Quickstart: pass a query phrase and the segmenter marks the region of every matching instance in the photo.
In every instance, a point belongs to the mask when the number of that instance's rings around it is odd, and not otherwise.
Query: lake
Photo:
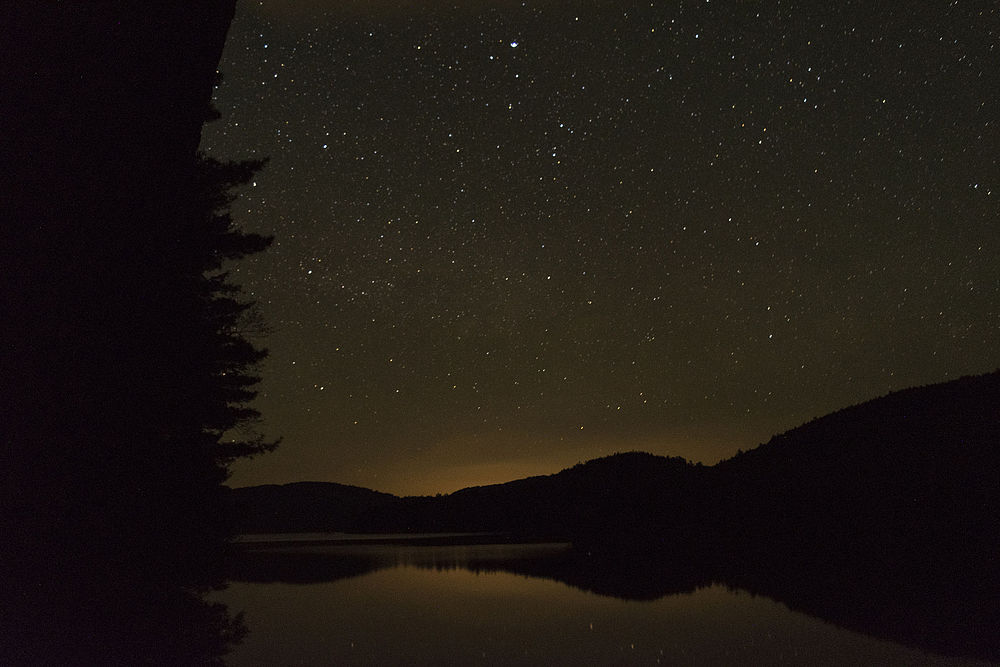
[[[567,567],[568,544],[464,544],[414,545],[392,540],[342,543],[305,540],[261,546],[227,589],[212,596],[228,605],[232,613],[243,611],[249,634],[227,659],[230,665],[291,664],[299,665],[582,664],[692,664],[967,665],[988,663],[940,656],[842,628],[793,610],[779,602],[711,582],[666,584],[667,593],[646,583],[634,588],[624,576],[613,594],[599,594],[603,584],[585,579],[578,566]]]

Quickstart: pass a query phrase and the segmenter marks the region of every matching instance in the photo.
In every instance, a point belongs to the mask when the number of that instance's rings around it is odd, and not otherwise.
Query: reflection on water
[[[223,658],[244,636],[245,627],[239,618],[230,616],[226,607],[218,602],[206,602],[198,590],[161,579],[149,580],[103,565],[83,570],[66,564],[62,570],[42,568],[33,576],[4,578],[0,598],[0,665],[225,665]]]
[[[840,628],[788,608],[779,602],[661,571],[668,590],[661,594],[604,596],[593,592],[579,561],[587,557],[555,544],[427,546],[315,544],[256,552],[228,589],[217,596],[235,612],[244,611],[249,634],[227,661],[233,665],[280,664],[647,664],[659,662],[689,664],[972,664],[976,662],[938,656]],[[657,579],[640,566],[634,574],[639,582]]]

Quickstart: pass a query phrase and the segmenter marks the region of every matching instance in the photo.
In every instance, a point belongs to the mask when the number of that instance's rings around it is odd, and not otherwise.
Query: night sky
[[[637,449],[711,464],[819,415],[905,387],[990,371],[1000,366],[1000,46],[1000,11],[993,2],[842,3],[717,1],[649,3],[471,0],[444,2],[241,0],[222,61],[216,105],[224,117],[206,127],[201,148],[222,159],[270,157],[270,163],[236,202],[233,215],[244,228],[277,236],[272,249],[231,269],[258,302],[271,331],[258,341],[270,349],[258,402],[265,434],[285,438],[277,452],[235,465],[232,486],[324,479],[396,493],[432,493],[552,472],[596,456]]]

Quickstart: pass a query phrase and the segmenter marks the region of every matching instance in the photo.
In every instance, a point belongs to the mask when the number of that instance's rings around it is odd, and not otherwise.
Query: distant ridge
[[[465,532],[500,531],[524,537],[549,536],[568,540],[579,522],[576,516],[585,510],[592,519],[615,506],[619,512],[643,513],[647,506],[638,499],[654,494],[663,496],[662,481],[672,479],[677,483],[675,491],[689,486],[691,470],[704,469],[678,457],[665,457],[642,452],[626,452],[590,460],[554,474],[537,476],[496,484],[465,488],[447,495],[401,497],[360,487],[327,482],[303,482],[234,488],[230,490],[230,505],[241,533],[289,532]]]
[[[946,382],[913,387],[891,392],[883,396],[846,407],[773,437],[766,443],[730,458],[726,462],[771,454],[780,449],[790,453],[789,447],[803,447],[801,454],[810,451],[814,452],[828,442],[831,435],[869,439],[875,434],[886,436],[892,433],[931,433],[959,435],[969,429],[995,429],[1000,415],[998,404],[988,402],[1000,394],[1000,369],[986,374],[962,377]],[[927,437],[919,437],[910,442],[925,448],[935,446],[935,441]],[[841,439],[842,446],[850,446],[852,441]],[[896,438],[889,437],[886,442],[894,442]]]
[[[891,554],[909,554],[905,561],[912,564],[921,553],[925,568],[961,567],[972,553],[1000,555],[1000,411],[1000,370],[985,375],[964,377],[949,382],[902,390],[838,411],[772,438],[767,443],[715,465],[721,490],[727,496],[724,529],[745,549],[821,554],[825,559],[840,558],[853,564],[862,559],[887,560]]]
[[[360,487],[327,482],[297,482],[281,485],[264,485],[232,489],[229,494],[231,510],[241,533],[321,532],[365,532],[364,519],[371,514],[400,500],[397,496]]]
[[[1000,660],[1000,481],[1000,371],[903,390],[831,413],[774,437],[758,447],[711,466],[639,452],[626,452],[591,460],[553,474],[464,489],[441,497],[398,497],[339,484],[311,483],[235,489],[230,493],[244,531],[447,532],[505,533],[510,540],[556,540],[574,543],[565,560],[506,566],[513,571],[552,577],[584,588],[637,599],[693,588],[714,581],[767,596],[838,625],[947,654]],[[322,560],[308,565],[328,574],[332,564]],[[353,563],[362,571],[371,564]]]
[[[351,486],[316,482],[232,489],[230,496],[241,529],[245,532],[339,531],[366,532],[500,531],[517,536],[567,539],[593,546],[611,542],[688,549],[737,549],[746,553],[809,553],[846,559],[880,558],[933,541],[963,541],[963,552],[984,553],[997,544],[1000,469],[1000,371],[902,390],[834,412],[774,437],[758,447],[711,466],[640,452],[626,452],[591,460],[552,474],[469,488],[438,497],[400,497]]]

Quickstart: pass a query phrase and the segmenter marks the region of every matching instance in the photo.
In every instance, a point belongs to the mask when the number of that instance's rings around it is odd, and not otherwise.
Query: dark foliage
[[[7,57],[0,59],[0,154],[0,210],[5,241],[0,246],[0,476],[0,528],[4,577],[7,620],[56,618],[58,629],[41,622],[23,625],[44,650],[46,633],[73,635],[72,619],[97,648],[116,623],[95,623],[100,610],[140,602],[131,590],[149,590],[188,616],[207,615],[205,625],[236,635],[225,616],[184,595],[218,581],[226,536],[223,483],[229,462],[273,447],[252,433],[255,366],[266,355],[244,335],[254,310],[224,274],[225,263],[265,249],[271,240],[236,230],[228,213],[234,187],[245,184],[262,163],[222,163],[196,154],[202,123],[215,115],[209,104],[218,62],[235,6],[234,0],[197,3],[103,1],[4,3],[0,16],[0,39]],[[113,657],[123,638],[108,637],[105,655]],[[190,592],[166,595],[173,585],[186,585]],[[234,432],[247,434],[232,443],[222,435]],[[159,661],[154,651],[144,661]],[[83,605],[90,598],[107,602]]]
[[[230,461],[271,448],[253,434],[231,443],[222,436],[252,422],[258,415],[247,404],[254,396],[255,366],[264,356],[240,329],[254,312],[225,274],[224,263],[265,249],[271,240],[237,230],[228,212],[234,187],[247,183],[262,162],[222,163],[196,154],[201,125],[211,114],[209,100],[233,2],[206,3],[194,12],[166,3],[95,3],[22,3],[4,10],[5,45],[20,57],[5,60],[4,152],[9,168],[4,171],[5,254],[2,290],[6,322],[0,366],[3,377],[3,519],[24,556],[80,555],[175,574],[191,568],[206,546],[223,538],[222,487]]]

